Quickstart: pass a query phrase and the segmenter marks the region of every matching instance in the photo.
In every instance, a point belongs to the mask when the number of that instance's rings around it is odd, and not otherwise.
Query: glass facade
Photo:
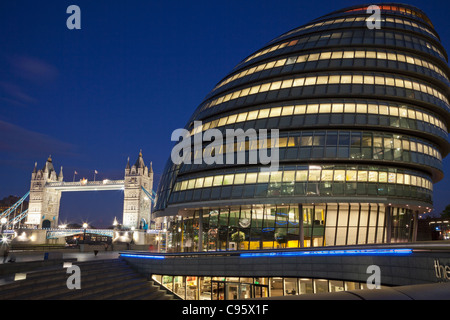
[[[173,252],[249,250],[354,245],[394,242],[412,241],[416,222],[413,210],[406,208],[387,207],[383,204],[353,203],[324,203],[320,204],[260,205],[241,207],[221,207],[190,211],[176,217],[166,217],[162,223],[162,228],[167,231],[165,240],[160,246],[160,251]]]
[[[333,280],[322,279],[300,278],[266,277],[255,278],[233,277],[206,277],[184,276],[158,275],[152,275],[152,279],[184,300],[237,300],[297,295],[306,294],[328,292],[335,292],[362,289],[367,289],[366,284],[357,282]]]
[[[442,162],[450,150],[447,139],[450,120],[448,57],[430,20],[419,9],[406,5],[381,5],[381,29],[368,29],[366,7],[357,6],[333,12],[283,34],[244,59],[216,85],[195,110],[185,127],[191,138],[204,134],[213,129],[224,134],[229,130],[278,130],[279,134],[215,144],[204,143],[190,153],[190,163],[175,164],[169,159],[158,187],[156,207],[153,218],[164,236],[159,250],[171,252],[253,250],[370,244],[412,241],[416,240],[418,214],[431,211],[433,184],[443,179]],[[221,295],[246,294],[254,296],[254,279],[224,280],[209,278],[172,277],[168,283],[181,289],[182,295],[199,298],[203,281],[207,282],[210,298],[215,299]],[[260,292],[300,292],[309,288],[315,292],[339,290],[346,284],[331,281],[268,278]],[[252,161],[253,151],[265,150],[269,146],[276,146],[279,162],[278,170],[270,171],[258,161]],[[230,152],[236,160],[238,152],[244,154],[245,162],[226,163]],[[200,160],[212,155],[224,161],[205,163]],[[201,126],[194,125],[194,121],[201,121]]]

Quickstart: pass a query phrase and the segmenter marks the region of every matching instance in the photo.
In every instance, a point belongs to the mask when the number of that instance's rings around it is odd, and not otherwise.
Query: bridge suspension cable
[[[152,202],[154,206],[155,205],[156,199],[156,195],[155,191],[152,190],[152,193],[151,193],[142,186],[141,187],[144,192],[149,198]]]
[[[0,218],[8,218],[12,212],[13,212],[21,205],[22,205],[26,198],[29,196],[30,192],[28,191],[26,194],[13,205],[9,208],[4,211],[0,214]]]
[[[8,224],[13,224],[13,225],[20,222],[21,221],[28,215],[28,209],[27,209],[20,214],[13,218],[9,220]]]

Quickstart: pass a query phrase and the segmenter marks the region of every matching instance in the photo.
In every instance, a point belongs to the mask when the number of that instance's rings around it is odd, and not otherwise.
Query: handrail
[[[51,182],[46,184],[47,187],[55,187],[72,186],[76,186],[97,185],[109,185],[124,184],[124,180],[103,180],[99,181],[88,181],[84,182],[80,181],[74,182],[68,182],[64,181],[58,182]]]
[[[429,243],[404,243],[363,245],[347,246],[338,246],[306,248],[295,248],[251,250],[218,251],[207,251],[167,253],[161,253],[146,251],[134,251],[130,250],[118,253],[121,254],[140,256],[150,255],[155,257],[164,258],[196,257],[205,256],[247,256],[250,254],[265,254],[267,255],[271,253],[278,254],[283,254],[288,257],[290,253],[312,252],[341,251],[364,250],[399,249],[410,249],[414,252],[433,251],[439,250],[446,251],[450,251],[450,242],[433,241]],[[399,251],[400,254],[407,251]]]

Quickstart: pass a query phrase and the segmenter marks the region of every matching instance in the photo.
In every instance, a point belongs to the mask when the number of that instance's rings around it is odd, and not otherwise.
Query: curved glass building
[[[379,4],[380,14],[376,19],[366,5],[351,7],[328,14],[275,38],[262,48],[244,59],[217,84],[195,111],[185,128],[193,136],[203,137],[202,145],[192,139],[189,161],[177,164],[169,159],[158,188],[154,221],[167,235],[165,243],[167,251],[243,250],[385,243],[415,240],[418,214],[430,211],[432,207],[433,184],[443,179],[442,160],[449,152],[448,129],[450,122],[448,57],[429,18],[420,9],[402,4]],[[204,137],[212,128],[226,134],[226,130],[243,131],[245,139],[213,144]],[[271,159],[277,153],[278,167],[274,169],[263,163],[261,152],[256,162],[252,152],[270,148]],[[259,133],[266,129],[267,135],[259,134],[255,140],[244,134],[253,130]],[[213,163],[201,161],[206,155],[224,159]],[[237,161],[237,153],[245,155],[245,162]]]

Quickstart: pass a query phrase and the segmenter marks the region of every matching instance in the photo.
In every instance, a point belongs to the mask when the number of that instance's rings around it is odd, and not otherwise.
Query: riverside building
[[[224,133],[228,129],[279,130],[276,141],[269,136],[213,146],[204,143],[202,148],[192,153],[192,159],[207,155],[221,156],[230,151],[249,153],[276,143],[279,160],[278,170],[270,171],[261,163],[188,163],[175,164],[169,159],[157,191],[157,201],[153,218],[161,231],[159,249],[166,252],[250,250],[381,244],[415,241],[418,215],[432,210],[433,184],[443,179],[442,160],[449,152],[448,127],[450,121],[448,56],[429,18],[418,8],[402,4],[381,4],[380,8],[380,28],[369,28],[367,6],[355,6],[333,12],[279,36],[244,59],[220,81],[193,113],[185,128],[192,134],[201,134],[211,129],[217,129]],[[201,121],[203,126],[194,128],[194,121]]]

